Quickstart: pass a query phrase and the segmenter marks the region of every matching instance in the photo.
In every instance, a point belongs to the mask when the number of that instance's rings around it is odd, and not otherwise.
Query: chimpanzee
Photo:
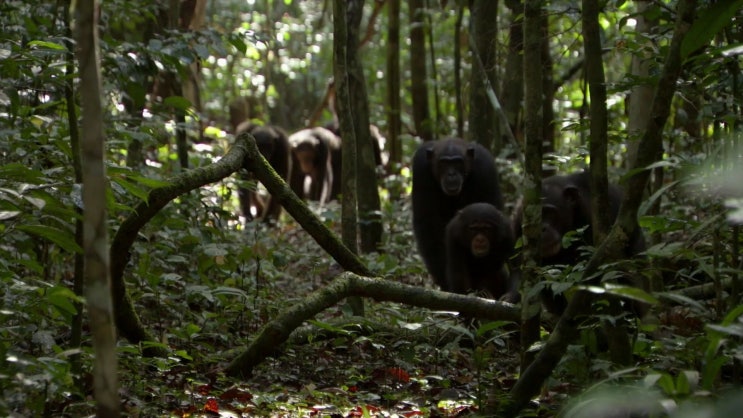
[[[280,177],[289,182],[291,169],[290,146],[287,135],[281,128],[274,126],[260,126],[247,121],[237,125],[235,134],[238,135],[243,132],[249,132],[254,136],[259,150]],[[265,200],[255,192],[241,186],[238,191],[243,216],[248,220],[253,220],[252,207],[256,207],[257,217],[267,222],[278,220],[281,212],[281,207],[277,200],[269,195]],[[253,177],[249,174],[244,174],[240,177],[248,181]]]
[[[443,140],[424,142],[415,153],[412,164],[412,204],[413,226],[419,252],[429,272],[442,290],[451,290],[446,277],[445,230],[448,223],[456,214],[458,210],[472,203],[484,202],[491,204],[500,210],[503,205],[494,158],[489,151],[480,145],[455,138],[443,139]]]
[[[449,291],[464,294],[470,291],[486,291],[494,298],[500,298],[509,302],[517,302],[519,298],[517,283],[511,280],[507,266],[508,261],[514,251],[515,239],[510,219],[494,206],[488,203],[474,203],[462,208],[448,224],[446,230],[446,249],[447,287]]]
[[[574,265],[580,258],[579,247],[594,244],[591,228],[591,204],[590,175],[588,171],[566,175],[555,175],[542,180],[542,235],[541,239],[542,265]],[[614,222],[617,217],[623,193],[617,185],[609,184],[609,200],[610,222]],[[642,233],[638,228],[629,241],[628,252],[622,256],[630,257],[645,250],[645,241]],[[560,314],[564,309],[566,302],[563,297],[550,297],[551,293],[543,292],[543,301],[547,310]],[[517,237],[521,235],[522,210],[519,204],[515,210],[514,219],[514,230]],[[563,238],[568,232],[577,230],[585,228],[568,247],[563,247]]]
[[[291,145],[293,165],[294,169],[290,183],[292,190],[300,197],[318,201],[322,204],[339,197],[341,186],[340,178],[341,172],[341,139],[328,129],[320,127],[299,130],[288,137]],[[311,181],[309,192],[305,192],[304,179],[309,176]]]
[[[375,162],[376,166],[383,167],[386,165],[386,160],[383,156],[382,153],[386,139],[382,133],[376,125],[370,124],[370,134],[372,142]],[[331,131],[340,137],[340,128],[336,122],[332,122],[325,125],[325,128]]]

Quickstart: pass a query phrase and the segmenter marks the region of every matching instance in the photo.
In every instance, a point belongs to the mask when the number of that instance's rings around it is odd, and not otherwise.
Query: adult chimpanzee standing
[[[298,196],[322,203],[338,198],[341,190],[341,139],[331,131],[322,127],[315,127],[298,131],[289,136],[292,151],[293,171],[290,186]],[[309,192],[305,193],[305,184],[306,176],[310,178],[310,185]]]
[[[291,169],[290,143],[286,134],[280,127],[266,125],[262,126],[246,121],[237,126],[235,133],[237,135],[243,132],[249,132],[254,136],[258,148],[261,153],[281,178],[285,181],[289,181]],[[262,219],[267,222],[278,220],[281,212],[281,207],[277,199],[270,196],[262,197],[256,192],[243,187],[237,189],[243,216],[248,220],[253,220],[252,208],[256,210],[256,218]],[[251,180],[253,175],[249,174],[240,174],[243,180]]]
[[[591,204],[590,175],[587,170],[573,174],[552,176],[542,180],[542,230],[541,241],[542,265],[575,265],[580,259],[580,246],[593,245],[593,235],[591,229]],[[561,314],[565,307],[566,301],[563,295],[553,295],[551,291],[542,292],[544,306],[552,313]],[[609,220],[613,223],[617,217],[623,193],[617,185],[609,184]],[[621,256],[629,258],[645,250],[646,243],[639,227],[628,241],[627,252]],[[518,238],[521,234],[522,209],[519,203],[514,212],[514,230]],[[563,241],[566,233],[581,230],[566,247]]]
[[[413,226],[419,252],[429,272],[442,290],[451,290],[447,280],[445,233],[446,226],[459,210],[470,204],[480,202],[489,203],[499,210],[503,207],[502,198],[494,159],[490,152],[480,145],[455,138],[436,141],[424,142],[415,153],[412,166],[413,183],[412,194]]]

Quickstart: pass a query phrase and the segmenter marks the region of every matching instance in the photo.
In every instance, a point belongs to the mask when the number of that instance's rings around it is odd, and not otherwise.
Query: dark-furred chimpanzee
[[[511,280],[507,264],[514,251],[515,240],[511,220],[494,206],[488,203],[474,203],[462,208],[448,224],[446,230],[446,251],[447,285],[448,291],[463,294],[473,291],[486,291],[492,297],[514,303],[519,300],[518,283]]]
[[[300,197],[319,202],[323,204],[339,197],[341,186],[340,178],[341,172],[341,139],[328,129],[320,127],[299,130],[288,137],[291,145],[293,165],[294,168],[290,184],[293,191]],[[305,192],[305,184],[306,177],[310,178],[309,192]]]
[[[290,177],[291,169],[291,153],[289,141],[286,134],[281,128],[274,126],[260,126],[247,121],[237,125],[235,135],[245,132],[250,132],[256,140],[257,146],[261,153],[281,178],[288,182]],[[253,220],[252,208],[256,208],[256,218],[269,222],[278,220],[281,212],[281,207],[278,200],[269,195],[264,199],[256,192],[243,187],[238,187],[238,194],[243,215],[248,220]],[[249,180],[253,177],[248,173],[244,173],[240,177],[245,180]]]
[[[542,237],[541,241],[542,265],[575,265],[580,258],[579,247],[593,244],[593,237],[591,227],[591,204],[590,175],[587,170],[573,174],[552,176],[542,180]],[[617,185],[609,184],[609,200],[610,222],[614,222],[617,217],[623,193]],[[627,251],[623,256],[629,258],[645,250],[645,241],[642,233],[638,228],[630,239]],[[551,292],[543,292],[543,302],[550,312],[560,314],[564,309],[567,300],[559,296],[551,297]],[[514,230],[518,238],[521,234],[522,209],[520,202],[514,212]],[[568,247],[563,247],[563,238],[568,232],[583,229],[583,232],[575,237]]]
[[[443,139],[443,140],[424,142],[417,150],[413,158],[412,169],[412,209],[414,233],[419,251],[428,271],[442,290],[451,290],[446,278],[445,230],[446,226],[459,210],[472,203],[484,202],[491,204],[500,210],[503,206],[502,198],[494,159],[490,152],[480,145],[455,138]]]

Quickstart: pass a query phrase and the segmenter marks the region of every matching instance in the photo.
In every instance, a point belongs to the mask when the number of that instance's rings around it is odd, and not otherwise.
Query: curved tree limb
[[[187,171],[171,179],[171,184],[153,189],[149,192],[147,200],[138,204],[127,218],[122,222],[113,238],[110,251],[112,291],[116,324],[121,335],[134,344],[146,341],[157,341],[144,327],[137,314],[126,289],[126,284],[123,277],[125,268],[129,260],[129,252],[140,230],[164,207],[171,201],[181,195],[195,189],[220,180],[230,175],[240,169],[248,152],[247,138],[242,135],[219,162],[211,165]],[[148,348],[147,353],[155,355],[167,355],[164,350],[157,348]],[[255,142],[253,138],[252,143],[255,148]]]
[[[219,181],[244,167],[254,172],[255,176],[309,234],[345,269],[361,275],[372,276],[371,272],[356,255],[349,251],[332,232],[328,230],[304,203],[276,173],[259,151],[254,138],[248,133],[242,133],[236,138],[235,143],[220,161],[214,164],[185,172],[173,178],[171,184],[151,190],[146,201],[140,203],[118,229],[111,244],[111,276],[116,324],[121,335],[134,344],[146,341],[157,341],[141,323],[128,294],[123,276],[125,267],[129,260],[129,251],[139,232],[161,209],[178,196],[205,185]],[[148,354],[165,355],[165,351],[154,346],[147,349]]]
[[[292,190],[272,168],[259,152],[254,140],[249,140],[248,145],[248,151],[245,162],[245,167],[254,173],[255,177],[262,183],[273,197],[278,199],[282,206],[319,245],[344,269],[365,276],[374,276],[371,270],[352,252],[341,242],[339,238],[326,227],[322,222]],[[241,134],[238,138],[242,137],[247,134]]]
[[[267,357],[276,352],[278,347],[288,339],[291,333],[305,321],[324,310],[335,305],[345,298],[352,296],[368,297],[380,301],[390,301],[437,310],[455,310],[467,316],[496,320],[519,321],[519,308],[514,305],[489,299],[451,293],[402,284],[394,281],[376,278],[364,277],[348,272],[339,275],[331,284],[310,294],[302,303],[292,306],[264,326],[256,338],[248,345],[247,349],[232,361],[225,371],[230,376],[248,376],[253,368]]]

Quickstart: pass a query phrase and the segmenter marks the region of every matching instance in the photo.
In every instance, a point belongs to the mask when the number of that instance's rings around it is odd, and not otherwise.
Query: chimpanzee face
[[[300,146],[293,151],[299,163],[301,172],[306,175],[310,175],[314,173],[316,169],[316,154],[315,150],[311,147],[304,147]]]
[[[562,249],[562,237],[567,233],[579,227],[576,223],[575,214],[581,199],[580,191],[574,186],[565,186],[561,184],[543,184],[542,221],[542,257],[552,257],[557,255]]]
[[[494,226],[486,222],[476,222],[467,226],[470,239],[469,238],[471,253],[474,257],[479,258],[485,257],[490,254],[491,242],[495,235]]]
[[[541,244],[542,257],[551,257],[557,255],[562,248],[562,237],[563,233],[561,231],[562,227],[561,223],[560,212],[556,206],[548,204],[544,204],[542,208],[542,221]]]
[[[432,148],[428,150],[428,157],[432,164],[433,174],[436,179],[438,179],[442,192],[448,196],[456,196],[460,194],[467,176],[470,170],[471,162],[474,157],[474,147],[471,146],[467,147],[460,143],[452,142],[439,142]]]

